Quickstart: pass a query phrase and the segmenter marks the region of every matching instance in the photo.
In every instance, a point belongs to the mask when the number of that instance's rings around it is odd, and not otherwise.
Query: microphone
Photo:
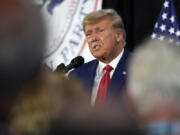
[[[70,63],[69,65],[65,66],[64,63],[62,63],[59,65],[58,66],[56,70],[54,71],[66,73],[70,70],[74,68],[76,68],[82,65],[83,63],[84,65],[84,58],[82,56],[78,56],[74,58],[73,58]]]
[[[64,63],[62,63],[58,65],[55,71],[60,72],[64,72],[66,69],[66,67]]]
[[[82,65],[83,63],[84,65],[84,58],[82,56],[79,56],[75,57],[75,58],[71,60],[70,64],[65,67],[69,70],[68,71],[72,69],[72,68],[76,68]]]

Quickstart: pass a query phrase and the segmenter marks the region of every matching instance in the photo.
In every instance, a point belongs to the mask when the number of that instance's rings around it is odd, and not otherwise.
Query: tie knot
[[[103,68],[107,71],[105,72],[109,72],[113,69],[110,65],[107,65]]]

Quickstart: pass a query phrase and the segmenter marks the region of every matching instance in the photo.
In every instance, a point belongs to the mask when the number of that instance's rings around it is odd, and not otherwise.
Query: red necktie
[[[104,68],[106,72],[105,73],[102,78],[99,85],[98,92],[96,99],[96,104],[100,104],[104,103],[106,96],[107,91],[110,80],[110,73],[113,68],[109,65],[106,65]]]

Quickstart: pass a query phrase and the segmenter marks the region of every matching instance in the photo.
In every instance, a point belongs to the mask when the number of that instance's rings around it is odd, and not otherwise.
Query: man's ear
[[[116,32],[116,36],[115,34],[117,42],[121,42],[123,39],[123,31],[121,29],[117,29]]]

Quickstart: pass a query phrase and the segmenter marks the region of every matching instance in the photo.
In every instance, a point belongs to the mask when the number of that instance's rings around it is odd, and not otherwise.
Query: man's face
[[[110,19],[108,18],[104,18],[104,19],[96,21],[95,22],[86,24],[85,28],[85,32],[86,38],[87,39],[90,50],[93,56],[103,62],[108,63],[110,62],[121,52],[122,48],[122,43],[120,46],[118,43],[123,40],[123,36],[122,32],[118,34],[112,26],[112,23]]]

